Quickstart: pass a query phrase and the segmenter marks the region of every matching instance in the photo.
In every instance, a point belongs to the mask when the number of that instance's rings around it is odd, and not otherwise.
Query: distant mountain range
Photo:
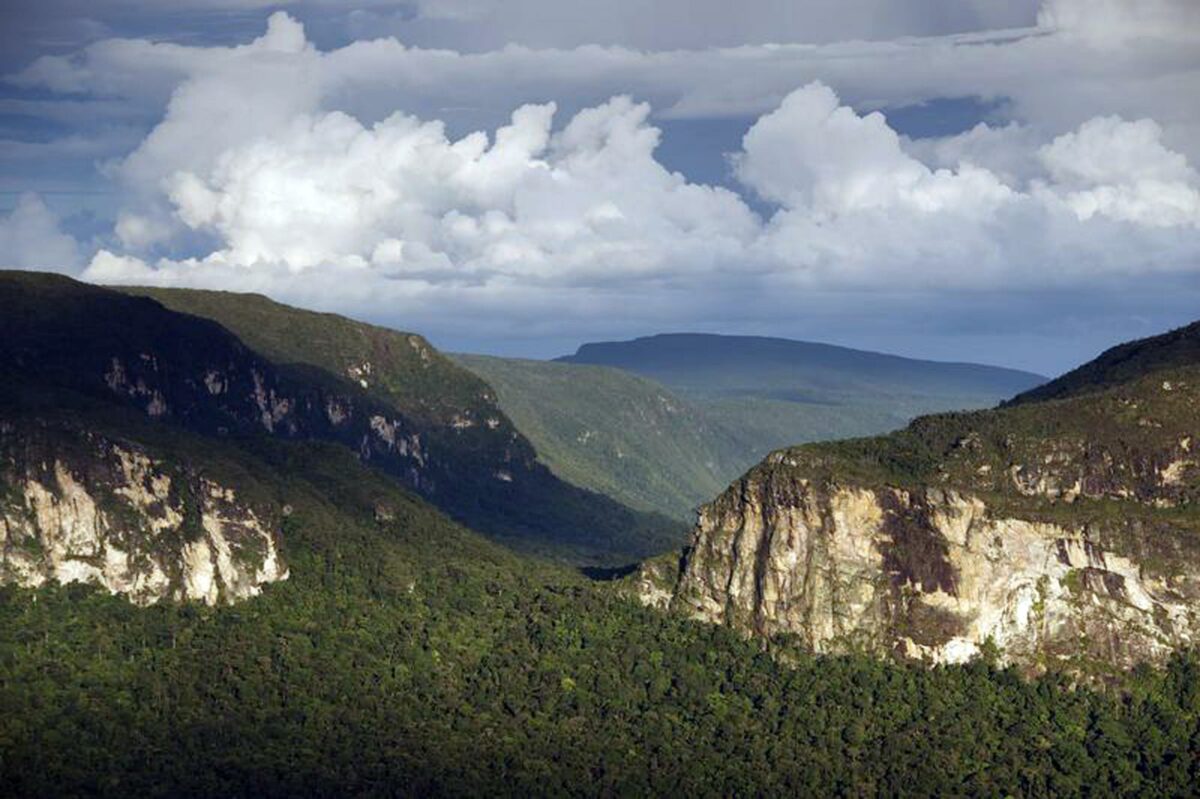
[[[918,402],[929,397],[993,398],[1011,396],[1047,380],[1044,376],[1011,369],[976,364],[922,360],[826,344],[778,338],[688,333],[654,335],[631,340],[582,344],[575,354],[557,359],[562,362],[610,366],[650,377],[676,390],[710,399],[750,396],[801,404],[847,404],[880,397]]]
[[[772,450],[802,442],[869,435],[896,429],[922,413],[992,406],[1046,380],[1040,375],[983,365],[926,361],[820,344],[781,339],[697,334],[667,334],[629,341],[584,344],[576,354],[551,362],[462,355],[453,357],[495,388],[500,405],[555,473],[566,480],[608,494],[634,507],[687,517],[693,509]]]

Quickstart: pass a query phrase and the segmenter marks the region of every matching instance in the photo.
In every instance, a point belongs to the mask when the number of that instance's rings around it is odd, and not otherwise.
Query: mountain
[[[796,638],[751,639],[725,626],[701,624],[637,604],[624,581],[589,582],[574,568],[515,552],[460,525],[431,504],[443,491],[454,452],[426,447],[430,426],[340,373],[268,357],[215,322],[169,310],[157,302],[46,276],[0,275],[0,704],[0,796],[86,796],[843,795],[1187,795],[1200,775],[1194,755],[1200,736],[1200,661],[1184,652],[1157,669],[1114,674],[1111,688],[1053,673],[1030,681],[985,659],[935,670],[866,655],[815,655]],[[366,436],[374,417],[400,421],[408,453]],[[408,435],[420,435],[422,463]]]
[[[167,307],[155,299],[81,284],[58,276],[4,272],[0,276],[0,365],[13,385],[49,392],[61,391],[136,408],[151,419],[210,437],[269,437],[335,443],[353,451],[357,457],[412,488],[464,523],[517,547],[583,563],[619,564],[661,550],[679,538],[675,521],[631,511],[608,498],[562,482],[537,461],[533,449],[495,405],[493,393],[483,382],[448,361],[419,337],[275,304],[258,296],[160,291],[175,307],[210,313],[237,328],[234,332],[218,322]],[[246,332],[253,345],[237,337]]]
[[[656,380],[703,409],[714,422],[721,425],[758,459],[771,450],[801,442],[868,435],[896,429],[921,413],[987,407],[1045,381],[1040,375],[976,364],[924,361],[830,345],[773,338],[695,334],[665,334],[626,341],[583,344],[574,355],[558,359],[568,363],[612,366]]]
[[[165,600],[142,608],[95,585],[0,586],[0,794],[12,797],[454,795],[1007,795],[1021,789],[1037,795],[1080,796],[1106,785],[1116,795],[1187,795],[1197,776],[1193,753],[1200,731],[1196,660],[1183,654],[1160,671],[1130,672],[1111,693],[1054,676],[1028,682],[983,663],[932,670],[861,656],[817,657],[779,641],[768,649],[720,626],[702,625],[636,605],[614,583],[587,583],[576,572],[515,554],[464,529],[339,445],[277,438],[210,438],[148,419],[139,409],[83,400],[59,413],[33,403],[22,417],[4,412],[11,432],[40,418],[86,448],[91,434],[143,453],[171,475],[192,473],[217,482],[268,523],[288,575],[233,605]]]
[[[500,407],[534,446],[539,456],[555,474],[567,481],[609,495],[632,507],[690,519],[696,507],[714,495],[754,462],[753,454],[702,409],[655,382],[618,369],[551,362],[457,354],[452,358],[494,387]]]
[[[582,346],[576,355],[553,362],[457,354],[454,359],[496,388],[499,405],[535,447],[540,459],[561,479],[611,496],[632,507],[683,518],[773,449],[799,442],[846,437],[895,429],[923,411],[989,406],[1044,379],[1039,376],[991,367],[918,361],[824,345],[775,339],[681,334]]]
[[[1077,396],[1102,390],[1154,372],[1193,365],[1200,361],[1200,321],[1160,335],[1121,344],[1106,351],[1095,359],[1053,380],[1016,396],[1008,404],[1016,404]]]
[[[652,562],[640,574],[643,600],[761,636],[796,635],[817,651],[891,651],[939,662],[960,662],[995,646],[1003,659],[1033,670],[1065,665],[1082,672],[1104,673],[1142,661],[1161,661],[1200,635],[1200,465],[1194,452],[1200,403],[1200,326],[1124,346],[1056,382],[1055,401],[1024,400],[1003,409],[923,417],[889,436],[794,447],[773,454],[703,509],[686,555]]]

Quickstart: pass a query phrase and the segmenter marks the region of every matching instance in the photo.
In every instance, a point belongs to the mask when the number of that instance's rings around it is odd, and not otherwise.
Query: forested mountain
[[[926,361],[823,344],[774,338],[696,334],[665,334],[625,341],[584,344],[575,354],[559,359],[564,362],[615,367],[656,380],[703,410],[711,421],[722,426],[757,460],[773,449],[804,442],[861,436],[891,431],[923,413],[988,407],[1041,383],[1046,378],[1030,373],[975,364]]]
[[[457,354],[456,359],[496,388],[500,406],[533,443],[542,460],[561,478],[614,497],[632,506],[684,517],[773,449],[807,441],[841,438],[896,429],[921,412],[990,406],[1043,379],[1027,373],[968,364],[937,363],[782,339],[699,335],[665,335],[625,342],[584,344],[575,355],[552,362]]]
[[[499,405],[534,446],[539,456],[555,474],[572,483],[605,493],[635,508],[659,511],[690,520],[696,507],[711,498],[756,461],[751,450],[698,405],[680,397],[657,382],[618,369],[553,362],[455,354],[454,359],[495,387]]]
[[[159,422],[215,437],[272,437],[335,442],[352,450],[362,460],[412,488],[455,517],[514,546],[582,563],[619,564],[658,551],[680,539],[676,521],[630,510],[609,498],[562,482],[537,461],[533,449],[496,406],[490,387],[436,352],[419,337],[359,324],[342,318],[292,309],[252,295],[161,292],[176,308],[213,313],[218,321],[167,308],[154,299],[86,285],[62,277],[29,273],[1,273],[0,286],[0,363],[15,388],[35,386],[51,393],[62,390],[135,408]]]
[[[1160,335],[1121,344],[1106,351],[1095,359],[1055,379],[1020,394],[1006,404],[1015,404],[1076,396],[1102,390],[1161,371],[1194,366],[1200,362],[1200,321]]]
[[[1053,674],[1031,681],[983,662],[935,669],[863,656],[812,656],[794,641],[775,640],[768,649],[721,626],[699,624],[637,605],[612,583],[588,583],[575,573],[515,555],[462,529],[338,447],[264,439],[257,454],[219,448],[236,491],[290,506],[279,533],[290,576],[233,607],[164,602],[142,608],[90,586],[0,587],[0,792],[7,796],[316,796],[854,795],[1180,796],[1188,794],[1200,775],[1194,754],[1200,741],[1200,663],[1185,654],[1159,671],[1139,670],[1106,690]],[[195,436],[172,432],[163,455],[195,452]],[[189,463],[209,469],[203,454]]]

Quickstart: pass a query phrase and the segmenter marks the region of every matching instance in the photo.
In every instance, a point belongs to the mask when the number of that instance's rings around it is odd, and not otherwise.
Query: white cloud
[[[1110,279],[1114,276],[1194,271],[1200,244],[1196,174],[1184,157],[1161,144],[1161,129],[1150,120],[1127,122],[1115,117],[1096,118],[1040,147],[1032,147],[1028,130],[977,128],[964,136],[935,143],[928,153],[945,162],[953,152],[960,157],[955,165],[932,169],[908,153],[881,114],[857,115],[825,87],[815,83],[791,94],[777,110],[761,118],[744,137],[744,150],[735,160],[740,178],[761,195],[783,206],[754,248],[762,256],[793,267],[793,282],[810,285],[998,289],[1015,284],[1027,288]],[[995,163],[1014,163],[1019,159],[1009,151],[1023,149],[1020,159],[1032,176],[1024,182],[971,162],[969,155],[979,152]]]
[[[536,47],[566,47],[589,43],[612,44],[641,49],[701,48],[741,43],[788,42],[818,43],[831,41],[884,39],[1032,25],[1038,0],[1006,0],[1002,4],[986,0],[742,0],[736,4],[723,0],[611,0],[576,3],[568,8],[555,0],[415,0],[415,15],[409,8],[399,15],[389,15],[385,9],[359,15],[361,27],[369,24],[393,32],[430,36],[449,27],[464,49],[495,48],[513,42]]]
[[[931,168],[909,152],[881,113],[858,114],[821,83],[795,90],[749,129],[733,164],[742,183],[780,209],[765,225],[732,191],[692,183],[664,169],[653,157],[660,133],[648,123],[649,106],[621,97],[579,112],[559,132],[553,132],[554,105],[523,105],[491,136],[478,132],[452,141],[441,124],[398,113],[368,127],[346,113],[300,114],[273,135],[257,134],[211,158],[188,158],[161,184],[177,224],[216,237],[221,246],[194,259],[158,261],[158,279],[193,284],[215,274],[234,285],[269,283],[285,290],[298,276],[326,287],[326,299],[360,300],[363,290],[381,302],[486,300],[490,293],[499,307],[523,291],[527,302],[560,302],[562,289],[603,289],[626,295],[659,291],[669,282],[701,292],[735,279],[759,292],[795,292],[821,288],[902,290],[912,286],[971,289],[1060,284],[1106,276],[1194,268],[1200,239],[1176,229],[1194,227],[1194,213],[1179,205],[1195,176],[1185,157],[1166,148],[1154,122],[1099,118],[1045,144],[1021,128],[977,130],[933,148],[942,160],[957,150],[959,161]],[[988,148],[1020,149],[1033,174],[1028,181],[1015,181],[965,157]],[[152,266],[104,252],[87,273],[94,279],[145,280]],[[138,239],[142,229],[127,216],[128,239]],[[181,101],[177,118],[189,118],[195,110]]]
[[[1164,127],[1164,140],[1193,159],[1200,158],[1197,108],[1180,100],[1200,93],[1199,25],[1187,24],[1194,0],[1150,0],[1146,3],[1062,0],[1044,6],[1041,27],[910,39],[834,42],[815,45],[788,43],[671,50],[639,50],[622,46],[534,47],[514,45],[476,51],[421,48],[382,35],[377,27],[364,32],[364,39],[324,53],[307,48],[298,52],[299,27],[281,12],[273,16],[268,40],[238,47],[199,47],[134,40],[102,40],[73,55],[42,58],[11,79],[23,86],[128,98],[139,107],[161,109],[181,82],[202,93],[206,79],[221,80],[221,70],[234,72],[249,85],[237,88],[225,112],[214,94],[207,103],[217,114],[236,131],[255,124],[259,107],[266,131],[276,110],[342,110],[370,123],[400,108],[424,118],[443,118],[447,108],[465,111],[494,125],[514,106],[553,99],[579,108],[625,92],[649,102],[664,116],[687,117],[758,115],[769,111],[798,86],[819,79],[855,108],[903,105],[944,97],[1008,99],[1012,116],[1048,135],[1064,133],[1096,115],[1119,114],[1127,119],[1154,118]],[[1086,35],[1091,29],[1126,30],[1142,31],[1131,39]],[[1138,11],[1142,7],[1167,9],[1155,15]],[[795,11],[802,24],[812,19]],[[772,19],[746,13],[746,19]]]
[[[923,212],[984,213],[1010,198],[1011,191],[990,172],[968,165],[934,171],[902,151],[898,135],[889,127],[883,115],[877,112],[862,116],[840,102],[827,86],[815,83],[791,93],[776,110],[758,119],[743,140],[744,152],[734,159],[738,178],[764,198],[794,209],[802,209],[822,216],[903,207]]]
[[[1052,190],[1083,220],[1100,215],[1145,225],[1167,227],[1186,225],[1200,226],[1200,178],[1184,156],[1165,147],[1161,141],[1162,129],[1152,119],[1127,122],[1116,116],[1091,119],[1076,131],[1062,135],[1040,149],[1038,154],[1056,185]]]
[[[1028,186],[1031,180],[1042,175],[1044,169],[1037,157],[1037,153],[1044,140],[1032,126],[1009,122],[1001,127],[980,123],[960,134],[943,137],[916,139],[901,139],[905,151],[932,168],[953,169],[963,162],[986,169],[1007,186],[1019,189]]]
[[[1042,26],[1108,44],[1142,38],[1200,40],[1200,5],[1191,0],[1065,0],[1045,0],[1038,14],[1038,22]]]
[[[78,245],[72,237],[61,231],[58,219],[37,194],[25,194],[20,197],[14,209],[6,215],[0,216],[0,268],[39,269],[52,271],[73,272],[79,268],[81,259]]]
[[[1131,38],[1100,34],[1097,25],[1118,29],[1120,7],[1098,6],[1101,20],[1084,20],[1066,0],[1047,5],[1038,30],[933,39],[643,53],[613,46],[541,51],[520,47],[472,54],[411,48],[387,38],[320,52],[290,16],[274,14],[265,36],[239,47],[188,47],[132,41],[100,42],[74,58],[41,60],[19,78],[27,85],[158,99],[166,110],[160,123],[111,172],[126,190],[113,241],[92,260],[86,275],[94,280],[194,285],[262,291],[320,307],[404,318],[411,325],[547,325],[693,314],[797,315],[817,309],[823,296],[1002,291],[1140,281],[1149,275],[1193,275],[1200,264],[1195,136],[1200,110],[1178,100],[1200,84],[1196,54],[1156,17]],[[755,113],[733,165],[743,186],[778,209],[764,221],[731,191],[688,182],[654,158],[660,132],[649,122],[651,104],[668,114]],[[874,108],[941,96],[1005,97],[1011,119],[938,140],[905,141]],[[503,107],[509,119],[466,136],[448,134],[439,107],[485,109],[489,120]]]
[[[164,185],[179,222],[191,228],[217,234],[225,246],[207,256],[207,262],[244,267],[280,265],[294,271],[332,266],[372,270],[376,275],[471,283],[503,276],[539,281],[604,283],[633,276],[661,278],[673,270],[700,271],[737,258],[757,231],[757,219],[735,194],[724,189],[690,184],[653,160],[659,132],[646,123],[649,107],[622,97],[579,113],[558,134],[550,134],[554,105],[524,106],[491,139],[480,132],[451,142],[441,124],[396,114],[369,128],[343,113],[298,117],[276,136],[254,138],[219,155],[209,170],[174,172]],[[121,237],[142,240],[144,225],[139,217],[127,216]]]
[[[270,16],[266,33],[246,46],[200,51],[193,60],[190,77],[174,88],[163,119],[119,167],[118,176],[140,189],[157,188],[157,182],[179,168],[206,168],[223,151],[283,127],[298,115],[318,108],[323,83],[318,67],[321,55],[306,41],[303,27],[282,11]]]

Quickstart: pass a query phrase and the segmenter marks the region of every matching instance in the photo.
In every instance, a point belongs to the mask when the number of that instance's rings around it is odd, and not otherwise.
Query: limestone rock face
[[[1174,650],[1195,645],[1200,634],[1200,469],[1195,452],[1200,405],[1200,365],[1154,357],[1143,376],[1128,359],[1115,358],[1126,378],[1106,385],[1087,379],[1081,394],[1041,401],[1021,401],[994,410],[925,416],[889,436],[801,446],[775,452],[701,510],[690,546],[679,559],[653,561],[642,568],[637,583],[642,601],[767,638],[791,636],[815,651],[888,653],[941,663],[967,661],[984,650],[1031,671],[1054,667],[1098,675],[1137,663],[1161,661]]]
[[[145,453],[96,436],[86,439],[86,452],[56,455],[27,441],[14,441],[15,430],[4,429],[0,462],[0,582],[36,587],[49,581],[92,583],[144,605],[167,599],[200,601],[210,605],[238,601],[259,594],[264,584],[288,578],[288,572],[279,554],[276,523],[238,498],[235,491],[211,479],[168,468]],[[45,457],[19,457],[32,450]]]
[[[1002,660],[1037,667],[1056,660],[1094,660],[1118,667],[1165,658],[1173,649],[1193,644],[1200,631],[1200,569],[1159,569],[1108,547],[1089,525],[1027,520],[996,512],[979,495],[938,488],[858,487],[808,479],[779,469],[753,471],[701,511],[692,542],[676,569],[669,561],[651,562],[640,573],[639,594],[646,604],[676,609],[703,621],[726,624],[763,638],[789,633],[817,652],[874,651],[946,663],[964,662],[979,654],[986,641],[997,646]]]

